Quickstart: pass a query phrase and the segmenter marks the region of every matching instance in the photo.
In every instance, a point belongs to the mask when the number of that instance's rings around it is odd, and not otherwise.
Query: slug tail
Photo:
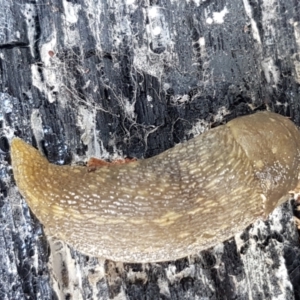
[[[43,170],[46,170],[49,163],[36,149],[25,142],[19,138],[14,138],[11,143],[11,154],[12,166],[15,180],[17,184],[22,195],[26,198],[29,196],[31,199],[36,198],[32,193],[33,193],[35,189],[34,185],[36,185],[38,180],[42,177]]]

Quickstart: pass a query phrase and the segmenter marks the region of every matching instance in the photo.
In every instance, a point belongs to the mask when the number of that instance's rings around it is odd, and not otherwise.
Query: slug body
[[[11,146],[12,165],[15,178],[20,191],[37,217],[45,226],[46,233],[57,236],[85,254],[103,257],[117,261],[132,262],[152,262],[172,260],[183,257],[212,246],[239,232],[258,218],[264,218],[278,205],[282,202],[281,198],[297,186],[300,168],[300,135],[295,125],[285,117],[269,112],[261,112],[249,116],[238,118],[205,133],[151,158],[122,165],[105,166],[88,173],[86,166],[59,166],[51,164],[35,149],[18,138],[13,139]]]

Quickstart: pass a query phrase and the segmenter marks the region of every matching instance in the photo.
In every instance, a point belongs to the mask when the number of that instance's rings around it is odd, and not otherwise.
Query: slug
[[[300,134],[295,125],[285,117],[269,112],[261,112],[238,118],[172,148],[154,157],[121,165],[103,166],[90,173],[85,166],[58,166],[50,163],[35,149],[18,138],[14,138],[11,143],[12,168],[17,185],[32,211],[45,227],[46,234],[57,236],[84,254],[125,262],[155,262],[175,260],[208,248],[231,237],[259,218],[266,218],[273,209],[284,201],[283,197],[292,189],[296,188],[299,180]]]

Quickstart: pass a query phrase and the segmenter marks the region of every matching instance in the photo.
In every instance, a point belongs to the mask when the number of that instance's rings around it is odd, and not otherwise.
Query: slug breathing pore
[[[282,197],[297,187],[300,168],[300,134],[296,126],[285,117],[269,112],[261,112],[238,118],[172,148],[154,157],[125,164],[100,167],[91,173],[84,166],[58,166],[50,163],[34,148],[18,138],[14,138],[11,143],[12,166],[17,185],[32,211],[45,227],[46,234],[57,236],[85,254],[126,262],[154,262],[172,260],[190,255],[216,244],[241,231],[258,218],[264,218],[277,206],[283,202]]]

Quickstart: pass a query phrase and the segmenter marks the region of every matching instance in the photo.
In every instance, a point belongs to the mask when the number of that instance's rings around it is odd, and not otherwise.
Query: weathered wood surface
[[[1,126],[0,207],[0,299],[299,299],[299,238],[294,225],[291,205],[287,204],[275,211],[266,222],[258,222],[233,239],[201,253],[197,256],[158,264],[122,264],[84,256],[63,244],[43,235],[42,227],[30,212],[15,186],[11,172],[8,145],[7,141],[17,134],[41,149],[52,162],[60,164],[83,161],[92,156],[112,159],[125,156],[141,158],[153,156],[189,138],[236,116],[260,109],[269,109],[289,117],[300,126],[300,2],[292,0],[188,0],[184,1],[100,0],[68,0],[16,1],[0,0],[1,7],[0,18],[0,122]]]

